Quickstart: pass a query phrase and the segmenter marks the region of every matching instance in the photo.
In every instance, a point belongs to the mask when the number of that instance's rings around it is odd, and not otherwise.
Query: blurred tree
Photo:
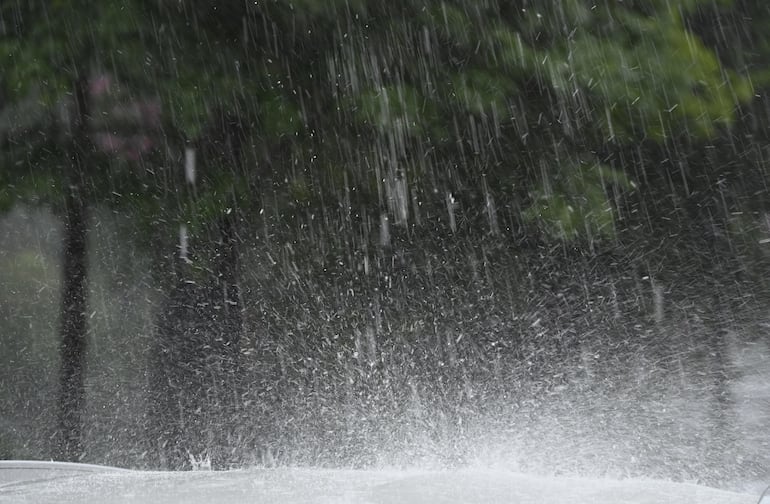
[[[550,5],[464,2],[338,2],[330,0],[293,5],[266,3],[252,9],[265,26],[262,51],[269,51],[281,67],[274,79],[299,99],[308,140],[294,143],[291,159],[310,159],[290,171],[290,191],[301,201],[325,193],[348,206],[347,212],[371,204],[401,223],[423,203],[439,210],[448,201],[470,215],[487,216],[489,230],[497,229],[495,213],[507,214],[506,227],[534,224],[552,237],[599,239],[614,234],[614,199],[606,188],[631,189],[637,171],[607,155],[621,146],[643,143],[663,144],[679,137],[711,137],[734,120],[737,104],[751,97],[749,82],[721,66],[716,58],[685,25],[686,13],[704,2],[686,2],[676,8],[662,2],[625,2],[591,6],[575,0]]]
[[[81,416],[85,400],[84,381],[86,351],[87,207],[102,204],[117,206],[156,223],[164,218],[156,210],[173,202],[183,207],[180,217],[196,213],[192,207],[219,204],[227,177],[237,177],[237,170],[206,173],[210,185],[201,186],[202,197],[185,200],[183,172],[163,167],[177,162],[187,134],[196,135],[195,127],[208,121],[209,108],[185,108],[183,117],[173,116],[175,102],[165,95],[189,97],[201,82],[181,80],[175,72],[151,71],[154,53],[163,65],[174,56],[163,50],[163,29],[174,29],[163,23],[153,33],[153,4],[116,2],[93,5],[75,2],[4,4],[0,13],[2,67],[8,70],[2,77],[3,98],[0,132],[4,169],[1,175],[0,200],[6,209],[17,201],[52,204],[63,213],[64,227],[61,326],[61,376],[56,457],[66,461],[82,459]],[[161,130],[161,101],[164,97],[170,105],[174,122]],[[233,296],[234,267],[229,265],[221,275],[227,295]],[[230,250],[233,233],[224,225],[228,253],[220,254],[232,263],[235,256]],[[228,89],[227,75],[208,87],[222,91]],[[228,325],[233,330],[240,315],[233,308],[235,322]],[[85,21],[83,11],[91,14]]]
[[[41,123],[22,120],[20,125],[11,119],[4,124],[3,144],[13,153],[19,152],[21,156],[7,163],[14,168],[5,172],[7,185],[4,189],[6,205],[9,203],[8,190],[22,192],[20,185],[26,183],[34,187],[37,174],[29,171],[25,161],[39,152],[44,159],[54,147],[59,152],[47,160],[56,163],[55,167],[44,169],[51,175],[60,170],[62,176],[59,182],[63,196],[64,232],[63,257],[63,275],[60,322],[61,340],[61,353],[58,429],[56,456],[64,460],[78,460],[82,454],[81,437],[81,417],[85,395],[84,386],[86,330],[86,213],[83,197],[84,185],[91,146],[89,135],[89,96],[87,78],[79,60],[57,61],[70,77],[68,81],[70,100],[60,105],[60,111],[72,117],[62,121],[67,130],[54,132],[36,129]],[[5,76],[6,91],[20,98],[22,111],[4,107],[4,111],[19,114],[26,108],[38,113],[31,116],[47,126],[52,116],[36,103],[37,96],[29,96],[32,86],[29,80],[16,80],[24,65],[31,67],[37,64],[37,59],[28,54],[29,61],[5,61],[3,67],[10,70]],[[15,52],[35,30],[26,23],[29,14],[35,10],[33,6],[10,8],[4,5],[3,22],[3,55],[12,60]],[[56,133],[59,141],[50,141],[45,133]],[[29,146],[25,135],[19,135],[20,131],[34,137]]]

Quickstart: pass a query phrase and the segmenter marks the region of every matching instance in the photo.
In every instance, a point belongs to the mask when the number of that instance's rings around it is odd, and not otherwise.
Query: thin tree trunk
[[[87,274],[86,253],[86,208],[83,198],[83,177],[89,144],[87,82],[84,77],[80,76],[75,80],[74,91],[76,113],[72,131],[72,164],[69,174],[65,200],[65,229],[63,257],[63,284],[60,321],[60,382],[58,412],[58,437],[55,449],[57,458],[61,460],[76,461],[83,457],[82,434],[82,414],[85,403],[84,375],[85,371],[87,322],[86,317]]]
[[[157,454],[157,467],[179,470],[189,468],[190,457],[209,456],[218,468],[233,463],[239,394],[239,350],[242,327],[240,294],[237,282],[238,258],[234,216],[226,215],[217,220],[219,239],[214,248],[202,249],[214,254],[212,276],[205,275],[201,269],[178,258],[175,270],[175,280],[160,311],[157,324],[156,345],[152,366],[149,435],[150,445]]]
[[[217,330],[221,339],[218,357],[221,363],[220,380],[225,394],[219,408],[222,421],[222,429],[217,463],[227,465],[238,463],[238,457],[243,454],[232,451],[237,448],[240,411],[241,382],[240,349],[243,321],[238,276],[239,263],[236,226],[235,220],[237,215],[234,211],[221,217],[218,224],[220,237],[217,254],[217,282],[216,291],[223,301]]]
[[[63,278],[63,288],[61,306],[60,388],[59,392],[58,419],[59,436],[57,450],[58,460],[77,461],[82,457],[82,413],[85,402],[84,380],[86,345],[86,221],[85,208],[78,194],[69,194],[66,201]]]
[[[225,318],[223,326],[224,342],[230,351],[234,353],[233,358],[237,360],[238,350],[242,328],[242,318],[239,286],[238,285],[238,260],[237,239],[233,212],[221,217],[219,222],[220,242],[218,253],[218,281],[224,297],[224,308]]]

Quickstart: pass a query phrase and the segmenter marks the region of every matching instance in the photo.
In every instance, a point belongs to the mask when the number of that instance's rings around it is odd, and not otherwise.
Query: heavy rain
[[[757,493],[770,482],[770,108],[770,7],[762,0],[376,0],[105,0],[33,1],[0,3],[0,459],[70,461],[146,470],[172,470],[299,467],[372,470],[485,468],[542,476],[612,479],[649,478]]]

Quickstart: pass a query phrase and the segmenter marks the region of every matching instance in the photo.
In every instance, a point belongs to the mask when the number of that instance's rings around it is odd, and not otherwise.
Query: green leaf
[[[613,205],[606,192],[607,187],[612,186],[627,190],[634,187],[632,181],[623,173],[601,164],[590,164],[578,161],[559,165],[553,178],[542,182],[540,186],[531,193],[532,205],[524,211],[524,220],[540,225],[551,237],[562,240],[582,238],[597,239],[611,237],[615,234]]]
[[[286,136],[294,135],[300,131],[303,127],[302,116],[299,107],[292,101],[283,95],[275,94],[269,94],[259,98],[259,114],[264,134],[275,138]]]
[[[371,125],[380,132],[398,132],[402,131],[408,134],[416,135],[424,132],[424,127],[421,107],[423,103],[417,92],[412,86],[404,85],[393,85],[374,90],[370,90],[363,93],[358,97],[358,106],[357,111],[360,121]]]
[[[470,69],[452,76],[452,84],[454,91],[453,96],[466,110],[479,115],[489,114],[494,110],[502,113],[506,108],[507,99],[515,92],[516,88],[512,81],[500,73],[495,74],[479,69]]]

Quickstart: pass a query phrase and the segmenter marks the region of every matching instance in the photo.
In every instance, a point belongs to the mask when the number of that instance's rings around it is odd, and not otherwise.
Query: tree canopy
[[[195,214],[223,204],[223,192],[258,186],[266,193],[280,186],[287,200],[307,204],[311,200],[352,204],[345,195],[356,194],[356,204],[388,211],[399,222],[412,211],[412,200],[444,206],[450,198],[483,207],[496,199],[511,207],[507,225],[530,224],[560,238],[612,235],[614,207],[607,189],[629,190],[639,183],[637,171],[607,161],[607,151],[621,146],[677,141],[677,137],[710,138],[734,122],[736,107],[753,95],[748,79],[721,65],[716,55],[690,28],[687,17],[704,3],[629,2],[589,5],[577,0],[539,6],[501,2],[350,2],[309,0],[304,2],[223,3],[101,2],[98,6],[68,2],[9,4],[3,10],[4,151],[10,170],[4,170],[3,201],[25,194],[43,195],[55,186],[62,155],[58,140],[67,131],[66,114],[76,78],[88,78],[93,101],[91,140],[104,163],[89,168],[87,184],[102,201],[124,197],[133,205],[184,189],[181,168],[184,144],[216,131],[211,144],[239,141],[240,162],[198,158],[208,191],[198,195]]]

